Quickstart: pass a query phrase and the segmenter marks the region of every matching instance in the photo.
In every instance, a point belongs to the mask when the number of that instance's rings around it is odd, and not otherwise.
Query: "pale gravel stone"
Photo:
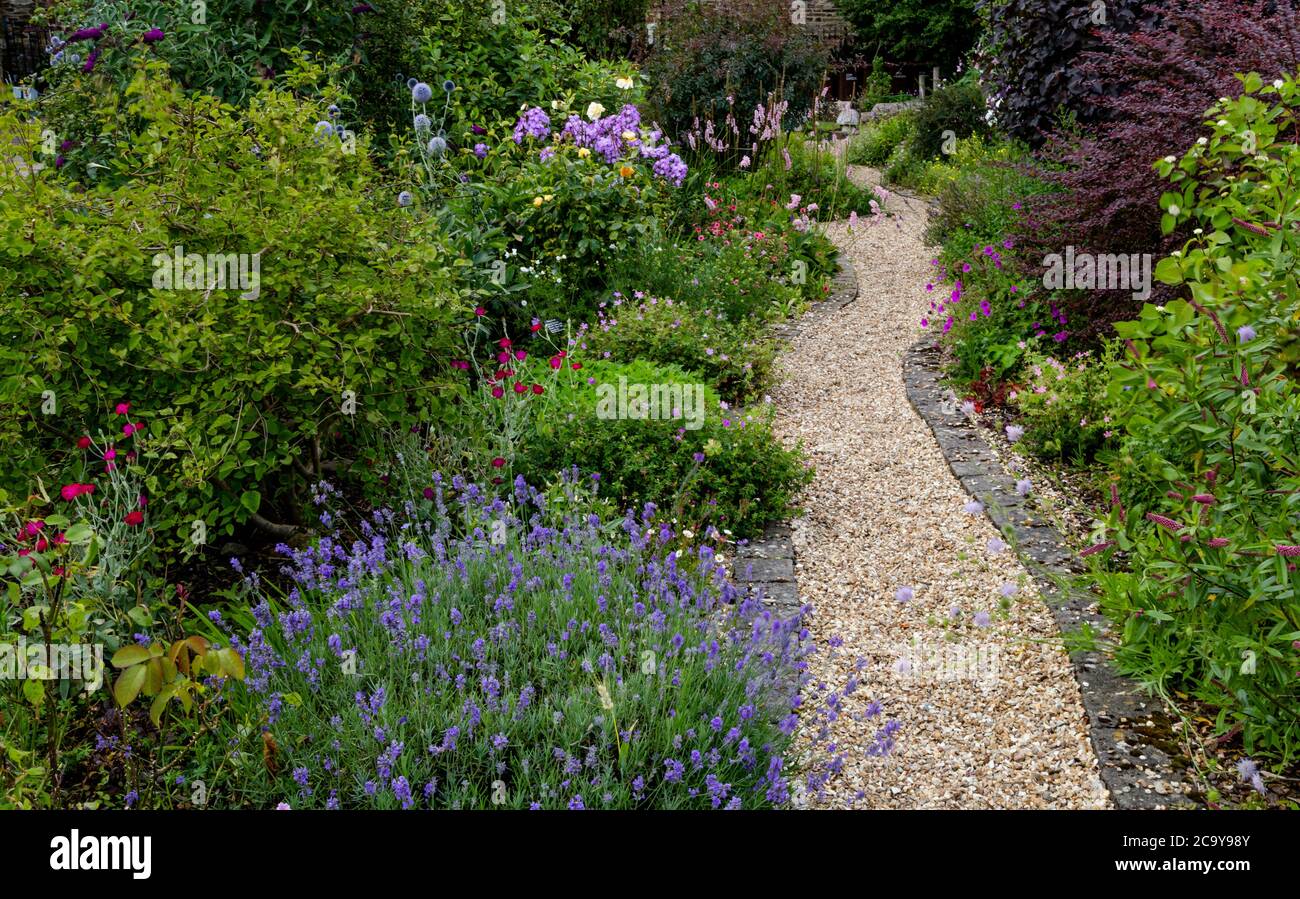
[[[970,498],[950,472],[929,430],[907,401],[901,370],[902,353],[917,339],[919,319],[928,308],[927,283],[935,250],[924,245],[925,203],[895,194],[886,205],[893,219],[850,235],[845,223],[830,224],[829,233],[856,266],[861,289],[860,299],[837,312],[809,322],[781,356],[781,386],[773,393],[780,439],[812,449],[818,475],[805,493],[805,514],[793,526],[800,600],[814,607],[809,626],[822,647],[833,634],[844,640],[839,650],[819,652],[811,665],[815,679],[840,687],[853,675],[855,659],[866,659],[858,688],[832,726],[832,739],[847,756],[843,770],[828,783],[824,798],[806,797],[811,807],[906,808],[1105,808],[1111,804],[1099,777],[1078,688],[1054,622],[1027,574],[1011,552],[990,556],[985,544],[998,533],[987,518],[962,512]],[[924,645],[998,653],[992,674],[954,664],[958,678],[926,677],[925,655],[910,644],[914,638]],[[897,749],[883,760],[865,753],[881,720],[860,715],[873,698],[901,724]],[[1008,580],[1021,586],[1005,614],[999,612],[999,587]],[[971,620],[979,610],[993,614],[992,626],[980,630]],[[905,605],[894,598],[898,586],[913,586],[915,597]],[[903,658],[917,660],[909,674],[897,673]],[[945,628],[952,605],[962,610],[957,623]],[[875,181],[875,173],[855,170],[853,177]]]

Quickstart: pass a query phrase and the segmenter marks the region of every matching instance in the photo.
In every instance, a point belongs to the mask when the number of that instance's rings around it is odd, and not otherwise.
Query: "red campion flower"
[[[501,457],[494,457],[491,463],[494,468],[499,468],[503,467],[506,463],[505,459]]]
[[[118,403],[115,408],[115,414],[122,415],[128,414],[131,404],[123,402],[124,403]]]
[[[528,389],[526,385],[519,381],[516,381],[513,388],[516,394],[521,394],[525,393]]]
[[[133,527],[142,524],[144,517],[143,512],[137,509],[130,512],[124,517],[124,522],[129,526]]]
[[[534,383],[531,387],[532,392],[536,395],[540,395],[544,393],[544,389],[541,384]]]
[[[504,389],[500,386],[496,386],[492,388],[491,393],[493,397],[499,399],[504,396]]]
[[[83,436],[77,440],[77,447],[84,450],[91,446],[91,438],[88,436]]]

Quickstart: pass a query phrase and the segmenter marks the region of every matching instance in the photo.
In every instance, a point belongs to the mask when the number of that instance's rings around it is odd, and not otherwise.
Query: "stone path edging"
[[[1052,525],[1034,518],[1025,499],[1015,491],[1015,478],[1005,470],[978,429],[949,398],[949,392],[940,386],[939,353],[924,341],[913,345],[903,359],[903,377],[909,401],[930,429],[950,469],[969,494],[984,504],[985,513],[1019,553],[1025,568],[1033,576],[1063,635],[1086,625],[1103,634],[1109,630],[1107,620],[1097,611],[1094,596],[1079,590],[1062,589],[1060,579],[1074,576],[1064,538]],[[1164,718],[1160,706],[1132,681],[1118,674],[1102,652],[1072,652],[1070,656],[1088,719],[1090,738],[1099,762],[1099,773],[1118,809],[1170,808],[1190,804],[1182,793],[1186,787],[1167,752],[1139,739],[1153,718]]]

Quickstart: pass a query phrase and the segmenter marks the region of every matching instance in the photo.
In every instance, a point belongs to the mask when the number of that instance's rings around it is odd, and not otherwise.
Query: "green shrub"
[[[1119,488],[1094,553],[1117,547],[1128,555],[1123,569],[1097,566],[1103,606],[1123,631],[1118,661],[1157,690],[1181,690],[1218,709],[1214,724],[1220,733],[1239,726],[1246,749],[1292,761],[1300,748],[1300,582],[1294,561],[1300,554],[1300,479],[1295,435],[1300,434],[1300,402],[1293,354],[1300,306],[1295,263],[1300,247],[1300,150],[1292,138],[1300,91],[1292,76],[1267,86],[1254,74],[1243,77],[1243,95],[1210,108],[1208,134],[1181,157],[1156,163],[1170,184],[1161,200],[1165,232],[1193,223],[1192,240],[1155,267],[1157,279],[1187,289],[1191,298],[1143,307],[1139,319],[1116,324],[1126,353],[1112,368],[1111,395],[1119,405],[1126,436],[1112,460]]]
[[[196,520],[211,534],[230,534],[240,522],[292,522],[302,498],[299,485],[346,455],[355,434],[379,426],[401,427],[438,416],[438,359],[452,347],[451,317],[468,314],[435,227],[396,203],[395,193],[379,182],[361,141],[356,152],[314,125],[323,113],[279,90],[264,90],[241,113],[208,97],[183,98],[155,64],[138,72],[129,100],[139,128],[123,135],[120,159],[105,184],[84,192],[48,167],[33,178],[11,161],[1,172],[0,290],[8,307],[0,325],[0,400],[16,413],[0,420],[1,434],[13,447],[0,471],[0,486],[24,496],[38,475],[52,479],[106,410],[124,401],[144,428],[131,437],[149,471],[150,522],[164,544],[189,543]],[[8,111],[0,129],[32,159],[42,128]]]
[[[931,160],[954,151],[957,139],[986,132],[988,127],[985,117],[985,101],[978,82],[974,78],[966,77],[956,82],[945,84],[928,95],[913,117],[913,127],[910,143],[912,154],[924,160]]]
[[[766,0],[720,0],[706,4],[687,0],[670,0],[659,5],[659,29],[644,67],[657,120],[675,137],[690,129],[695,119],[715,121],[718,132],[729,140],[731,126],[724,123],[729,113],[741,129],[749,126],[760,103],[770,105],[773,92],[786,103],[780,126],[787,130],[802,123],[822,82],[827,61],[826,48],[806,35],[804,27],[794,22],[788,6]]]
[[[799,454],[783,449],[771,432],[767,420],[771,407],[748,410],[725,408],[716,393],[695,375],[674,366],[659,366],[643,361],[621,364],[596,360],[583,366],[584,380],[556,383],[557,400],[522,449],[514,471],[530,479],[543,478],[570,465],[600,474],[601,493],[622,507],[654,500],[680,522],[701,531],[709,523],[742,537],[754,536],[769,521],[786,519],[793,512],[797,492],[812,476]],[[672,418],[672,408],[659,409],[660,419],[627,417],[628,403],[619,410],[620,385],[683,387],[679,417]]]
[[[1114,347],[1112,343],[1101,359],[1094,359],[1092,351],[1080,351],[1064,362],[1040,352],[1030,352],[1022,362],[1023,379],[1013,399],[1023,416],[1026,444],[1042,457],[1083,465],[1092,460],[1099,449],[1120,430],[1119,419],[1112,400],[1108,396],[1108,366],[1113,361]]]
[[[723,398],[736,403],[756,401],[769,381],[777,347],[768,332],[769,320],[761,314],[734,319],[716,307],[696,308],[667,299],[645,296],[635,299],[620,296],[601,313],[597,325],[585,334],[585,346],[599,357],[627,363],[640,359],[664,365],[674,365],[704,378]]]
[[[896,149],[908,141],[914,130],[914,115],[910,113],[899,113],[867,123],[860,134],[851,139],[847,152],[847,161],[851,164],[878,167],[884,166]]]
[[[893,61],[912,65],[941,66],[945,73],[951,72],[974,45],[980,33],[974,0],[906,0],[887,4],[869,0],[836,0],[836,7],[854,27],[856,45],[875,53],[885,53]]]

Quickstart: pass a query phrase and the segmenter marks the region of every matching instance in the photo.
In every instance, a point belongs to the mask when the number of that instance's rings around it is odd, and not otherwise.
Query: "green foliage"
[[[988,142],[976,136],[958,143],[956,153],[942,163],[945,168],[932,171],[940,208],[927,227],[926,240],[943,246],[942,261],[950,265],[971,255],[975,248],[984,244],[1001,242],[1024,217],[1030,199],[1048,189],[1026,169],[1027,150],[1015,142]]]
[[[929,93],[914,115],[910,149],[913,154],[923,160],[930,160],[954,152],[957,139],[984,133],[988,130],[985,114],[985,101],[977,80],[969,76],[954,82],[945,84]]]
[[[601,314],[600,322],[585,338],[590,351],[618,362],[630,362],[640,359],[666,365],[674,365],[701,377],[725,399],[738,403],[756,400],[768,382],[776,352],[775,344],[768,333],[769,317],[759,313],[732,319],[720,308],[697,308],[649,295],[635,304],[628,302]]]
[[[855,28],[856,44],[874,53],[884,53],[893,61],[927,66],[940,65],[945,72],[951,72],[972,47],[979,33],[974,0],[907,0],[886,4],[870,0],[837,0],[836,8]]]
[[[798,491],[812,476],[797,453],[784,450],[770,432],[767,410],[724,409],[716,393],[692,374],[674,366],[659,366],[646,361],[618,364],[597,360],[584,366],[585,380],[556,386],[560,400],[538,429],[519,461],[525,478],[534,479],[574,464],[582,471],[600,472],[601,493],[622,507],[653,500],[684,524],[700,530],[709,523],[745,538],[756,534],[767,521],[783,519],[792,513]],[[668,408],[660,419],[600,416],[620,413],[617,400],[620,384],[683,388],[680,418],[673,419]],[[694,460],[695,453],[704,453],[703,462]],[[685,427],[694,420],[699,427]]]
[[[142,420],[148,494],[167,499],[152,521],[164,544],[188,543],[196,520],[215,536],[251,519],[293,518],[299,505],[299,471],[314,477],[319,462],[338,459],[358,431],[430,419],[439,407],[435,361],[450,349],[455,277],[434,228],[398,205],[380,183],[362,144],[357,151],[313,128],[322,113],[277,89],[259,93],[243,114],[210,98],[184,99],[154,65],[137,73],[128,107],[141,124],[123,135],[120,156],[103,185],[83,193],[48,167],[32,178],[14,161],[5,168],[0,196],[0,288],[8,308],[0,327],[0,396],[16,413],[0,422],[3,437],[22,450],[6,455],[2,487],[25,492],[31,479],[63,464],[75,441],[105,409],[127,400]],[[245,282],[233,289],[230,267],[224,282],[206,279],[203,254],[242,254]],[[41,128],[9,112],[0,123],[28,159],[34,158]],[[42,412],[46,390],[56,399],[57,415]]]
[[[1097,571],[1105,609],[1122,627],[1121,663],[1159,689],[1180,689],[1218,708],[1217,730],[1240,726],[1246,750],[1293,760],[1300,746],[1300,603],[1295,562],[1300,536],[1295,524],[1300,508],[1300,395],[1296,388],[1296,344],[1300,307],[1296,260],[1300,245],[1300,150],[1294,142],[1300,88],[1290,76],[1274,88],[1254,74],[1242,77],[1244,95],[1211,108],[1208,138],[1180,157],[1156,163],[1170,187],[1161,200],[1167,232],[1190,220],[1196,236],[1155,268],[1158,280],[1182,286],[1191,295],[1160,307],[1145,305],[1139,319],[1116,325],[1127,355],[1111,369],[1111,389],[1127,434],[1113,461],[1126,514],[1117,502],[1098,538],[1111,541],[1129,555],[1124,571]]]
[[[908,112],[897,114],[874,120],[866,124],[861,132],[851,140],[847,153],[847,160],[849,164],[879,167],[884,166],[896,149],[905,144],[914,132],[915,126],[915,115]]]
[[[1024,377],[1013,400],[1023,415],[1026,445],[1043,457],[1081,465],[1092,460],[1100,448],[1120,429],[1114,402],[1107,392],[1108,366],[1113,362],[1114,346],[1109,344],[1102,359],[1094,360],[1092,351],[1080,351],[1064,362],[1040,352],[1029,352],[1021,364]]]
[[[661,4],[657,37],[644,66],[656,119],[674,136],[687,132],[695,119],[715,121],[719,134],[729,135],[730,127],[723,124],[729,111],[741,128],[749,125],[759,104],[768,104],[773,92],[787,103],[782,124],[787,129],[803,123],[822,81],[827,60],[826,49],[808,38],[801,26],[794,23],[788,5],[761,0],[720,0],[706,4],[687,0],[670,0]]]

